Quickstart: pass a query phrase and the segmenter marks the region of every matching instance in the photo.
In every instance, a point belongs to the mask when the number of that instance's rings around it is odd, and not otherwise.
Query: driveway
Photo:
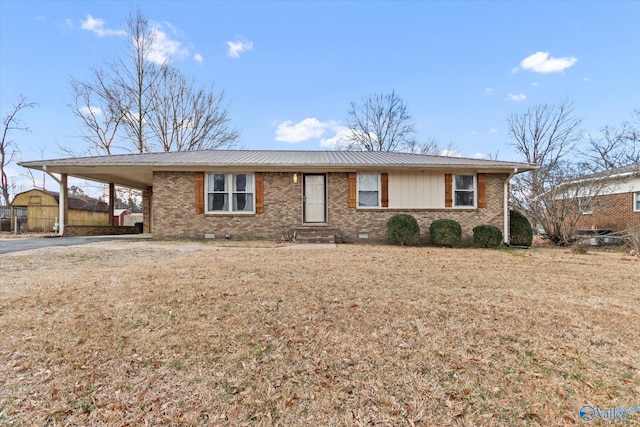
[[[8,253],[43,248],[53,246],[72,246],[105,241],[126,239],[139,238],[144,235],[125,235],[121,236],[101,236],[79,237],[57,237],[35,238],[26,238],[0,239],[0,255]],[[145,236],[151,237],[149,234]]]

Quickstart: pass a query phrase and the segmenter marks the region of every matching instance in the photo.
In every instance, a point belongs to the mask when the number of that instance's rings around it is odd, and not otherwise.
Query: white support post
[[[504,203],[503,226],[503,239],[506,246],[510,245],[510,237],[509,214],[509,187],[510,179],[518,172],[518,168],[514,168],[514,172],[510,173],[506,180],[505,179],[503,194],[504,192]]]
[[[64,236],[66,222],[67,206],[67,185],[68,179],[67,174],[61,174],[59,184],[60,182],[59,201],[59,227],[58,236]]]

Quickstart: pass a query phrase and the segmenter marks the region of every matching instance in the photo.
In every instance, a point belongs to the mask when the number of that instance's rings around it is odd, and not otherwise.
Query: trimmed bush
[[[473,240],[476,246],[486,248],[492,247],[496,247],[500,246],[503,240],[503,235],[500,229],[493,225],[480,225],[473,228]]]
[[[510,244],[516,246],[531,246],[532,242],[533,234],[532,226],[527,218],[519,212],[514,210],[510,210]]]
[[[430,226],[430,232],[431,240],[434,245],[441,246],[454,247],[460,245],[462,234],[462,229],[459,223],[454,220],[448,219],[440,219],[432,222]]]
[[[413,216],[406,214],[397,214],[390,218],[387,224],[387,235],[390,243],[400,245],[414,245],[418,243],[420,230],[417,221]]]

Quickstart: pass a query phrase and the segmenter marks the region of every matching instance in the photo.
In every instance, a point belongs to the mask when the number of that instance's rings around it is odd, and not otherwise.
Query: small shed
[[[114,209],[113,218],[113,225],[116,226],[124,226],[125,224],[125,220],[126,216],[132,214],[132,211],[128,209]]]
[[[40,189],[33,189],[16,195],[11,203],[11,207],[16,208],[26,208],[27,212],[27,231],[51,231],[58,220],[59,214],[59,193]],[[109,208],[108,204],[100,200],[87,196],[68,195],[68,225],[109,225]]]

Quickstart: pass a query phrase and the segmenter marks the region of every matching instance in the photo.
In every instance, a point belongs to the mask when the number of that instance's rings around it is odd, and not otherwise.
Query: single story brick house
[[[299,238],[327,238],[345,242],[385,240],[387,220],[396,213],[409,213],[417,219],[424,239],[428,239],[429,226],[434,219],[452,218],[462,225],[464,238],[471,239],[473,226],[490,223],[501,228],[508,243],[509,180],[514,174],[533,170],[535,166],[524,163],[436,156],[391,152],[337,151],[213,150],[160,153],[118,155],[21,162],[21,166],[60,175],[61,187],[66,185],[67,176],[103,182],[143,190],[143,230],[157,238],[193,238],[278,239],[295,235]]]
[[[617,232],[640,226],[640,162],[626,166],[615,168],[602,173],[582,177],[581,180],[604,180],[605,182],[597,195],[590,200],[587,206],[583,207],[581,216],[576,225],[576,230],[603,230]]]

